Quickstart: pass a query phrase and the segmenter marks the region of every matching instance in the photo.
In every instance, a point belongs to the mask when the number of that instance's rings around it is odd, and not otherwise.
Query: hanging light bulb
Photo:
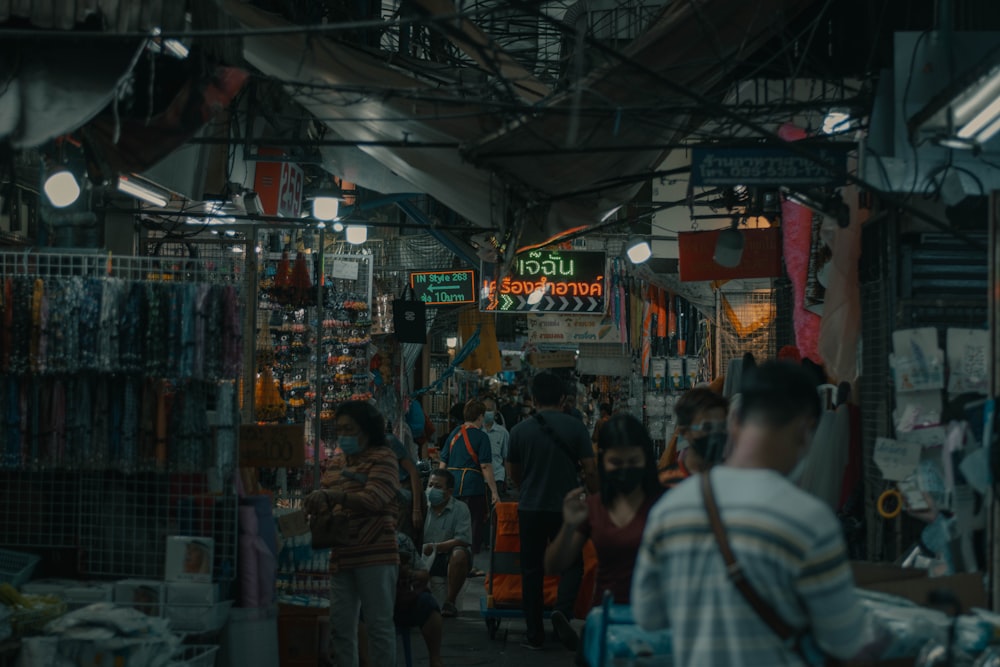
[[[626,247],[626,255],[633,264],[641,264],[649,260],[652,256],[652,250],[649,241],[640,237],[635,237],[629,241]]]
[[[319,220],[334,220],[337,216],[339,212],[339,199],[331,196],[314,196],[312,205],[313,217]]]
[[[81,192],[80,186],[75,176],[65,166],[58,166],[51,169],[43,185],[43,189],[47,197],[53,206],[57,208],[64,208],[77,201]]]
[[[344,231],[345,227],[343,223],[338,221],[335,221],[332,227],[334,231],[338,233]]]
[[[368,236],[367,227],[363,225],[350,225],[346,227],[346,239],[348,243],[356,245],[362,244],[366,242]]]

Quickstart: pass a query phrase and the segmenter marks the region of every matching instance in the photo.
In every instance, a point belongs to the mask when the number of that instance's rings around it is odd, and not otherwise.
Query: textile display
[[[782,228],[783,246],[782,250],[787,273],[792,283],[794,299],[793,322],[796,344],[803,358],[809,358],[820,364],[820,357],[817,349],[820,323],[819,316],[805,309],[805,300],[806,280],[812,240],[813,213],[807,208],[783,199],[782,204]],[[807,136],[804,130],[788,122],[777,131],[781,138],[788,141],[800,140]]]
[[[838,381],[853,382],[857,376],[857,341],[861,332],[861,309],[858,264],[861,253],[861,232],[863,223],[858,214],[856,188],[845,188],[845,198],[848,203],[850,212],[848,228],[840,228],[833,219],[827,217],[823,223],[824,235],[829,238],[830,260],[825,269],[827,274],[822,317],[819,330],[818,349],[828,375]]]

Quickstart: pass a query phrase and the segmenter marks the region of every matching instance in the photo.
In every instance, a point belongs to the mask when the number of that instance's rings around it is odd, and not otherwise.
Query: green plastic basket
[[[39,556],[26,553],[0,549],[0,583],[8,583],[17,588],[28,582],[39,560]]]

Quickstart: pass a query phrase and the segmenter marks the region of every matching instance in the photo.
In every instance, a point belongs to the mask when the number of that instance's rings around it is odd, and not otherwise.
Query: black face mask
[[[628,467],[624,468],[619,468],[612,471],[606,471],[606,476],[608,484],[615,492],[627,495],[641,485],[645,473],[645,469],[641,467]]]

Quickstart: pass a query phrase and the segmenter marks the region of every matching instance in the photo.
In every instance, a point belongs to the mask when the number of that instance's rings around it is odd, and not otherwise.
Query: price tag
[[[359,262],[344,260],[337,260],[333,262],[332,277],[336,279],[357,280],[359,273]]]
[[[878,438],[876,442],[873,457],[874,461],[881,471],[885,479],[891,481],[900,481],[907,478],[916,468],[919,463],[922,449],[921,445],[884,438]]]

